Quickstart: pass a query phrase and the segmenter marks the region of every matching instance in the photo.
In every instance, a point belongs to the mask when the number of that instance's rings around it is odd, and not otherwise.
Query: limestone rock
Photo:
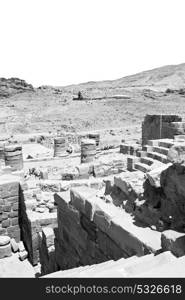
[[[0,259],[5,258],[3,257],[8,257],[12,255],[11,247],[10,242],[9,244],[2,246],[0,246]]]
[[[8,236],[0,236],[0,246],[4,246],[10,243],[10,237]]]

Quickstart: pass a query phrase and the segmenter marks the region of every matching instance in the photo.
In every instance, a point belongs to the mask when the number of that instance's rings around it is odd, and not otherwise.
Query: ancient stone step
[[[156,152],[161,154],[168,155],[169,149],[165,147],[155,146],[153,148],[153,152]]]
[[[131,263],[134,263],[138,258],[137,256],[133,256],[128,258],[127,259],[123,258],[116,261],[108,261],[102,264],[93,265],[93,268],[87,270],[83,272],[83,270],[80,272],[78,277],[87,278],[94,277],[98,277],[100,273],[109,274],[111,273],[112,276],[112,271],[117,269],[121,266],[123,267]]]
[[[147,157],[141,157],[140,160],[141,163],[146,164],[150,166],[155,162],[155,160],[151,158]]]
[[[155,139],[157,140],[148,140],[147,143],[148,146],[159,146],[159,140]]]
[[[134,164],[134,167],[135,169],[145,173],[149,171],[150,170],[150,166],[147,164],[139,162],[138,162]]]
[[[177,259],[170,262],[168,262],[164,264],[160,264],[154,268],[147,270],[138,275],[137,273],[135,276],[135,274],[130,277],[134,277],[153,278],[164,278],[162,277],[169,278],[184,278],[185,276],[185,256],[182,257]]]
[[[175,142],[179,141],[183,141],[184,143],[185,139],[185,135],[176,135],[174,136],[174,140]]]
[[[55,278],[70,278],[74,275],[78,274],[81,271],[79,270],[84,270],[89,268],[91,266],[87,265],[85,266],[81,266],[79,267],[66,270],[63,270],[59,271],[43,276],[45,279],[45,277],[50,278],[50,277]]]
[[[159,140],[159,146],[162,147],[169,148],[173,146],[174,145],[174,141],[170,139],[162,139],[164,140]]]
[[[167,163],[170,161],[168,160],[166,155],[154,152],[148,152],[147,155],[149,157],[159,161],[163,163]]]
[[[140,161],[140,158],[135,156],[128,156],[127,159],[127,169],[128,171],[132,171],[136,168],[134,168],[135,163],[136,163]]]
[[[137,151],[136,154],[137,157],[145,157],[146,155],[146,151],[145,151],[139,150],[141,151]]]
[[[148,152],[153,152],[153,146],[149,145],[144,145],[143,147],[143,151]]]
[[[177,260],[177,259],[174,255],[169,252],[171,251],[167,251],[165,252],[155,256],[150,255],[146,255],[138,259],[138,261],[133,264],[130,265],[125,267],[124,270],[127,276],[130,277],[138,275],[148,270],[150,270],[162,265],[164,265],[170,262]],[[159,275],[160,277],[160,274]]]

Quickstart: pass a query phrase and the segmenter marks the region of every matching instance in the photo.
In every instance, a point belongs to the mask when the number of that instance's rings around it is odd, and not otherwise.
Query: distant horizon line
[[[137,75],[141,73],[144,73],[156,70],[162,68],[169,67],[173,67],[183,65],[185,65],[185,63],[180,63],[176,64],[169,64],[163,65],[145,70],[139,71],[135,73],[133,73],[120,77],[112,79],[93,80],[82,81],[77,83],[71,83],[63,85],[45,84],[44,83],[40,85],[33,85],[30,80],[19,78],[21,77],[13,76],[8,78],[3,76],[1,78],[0,76],[0,80],[4,79],[7,80],[16,79],[25,81],[26,83],[31,85],[35,88],[44,87],[52,87],[56,88],[58,87],[63,88],[73,86],[75,85],[76,86],[90,83],[94,83],[109,82],[115,81],[120,79],[129,77]]]

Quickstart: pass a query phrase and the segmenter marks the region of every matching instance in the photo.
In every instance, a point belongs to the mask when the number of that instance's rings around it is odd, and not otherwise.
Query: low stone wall
[[[19,215],[19,182],[15,180],[4,180],[6,181],[1,181],[0,186],[0,235],[7,235],[14,239],[18,242],[20,241],[20,236]]]

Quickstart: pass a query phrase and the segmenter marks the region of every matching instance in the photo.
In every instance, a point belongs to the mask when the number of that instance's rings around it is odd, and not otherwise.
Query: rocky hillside
[[[30,84],[26,83],[26,81],[16,78],[10,78],[8,79],[4,78],[0,78],[0,98],[6,98],[11,96],[17,94],[27,91],[29,91],[33,92],[34,90],[33,86]]]
[[[177,65],[170,65],[142,72],[129,76],[124,77],[116,80],[105,81],[93,82],[95,81],[79,84],[81,85],[74,85],[68,86],[68,88],[89,89],[118,89],[122,88],[131,89],[149,89],[159,91],[164,91],[169,88],[170,89],[180,89],[185,87],[185,63]]]

